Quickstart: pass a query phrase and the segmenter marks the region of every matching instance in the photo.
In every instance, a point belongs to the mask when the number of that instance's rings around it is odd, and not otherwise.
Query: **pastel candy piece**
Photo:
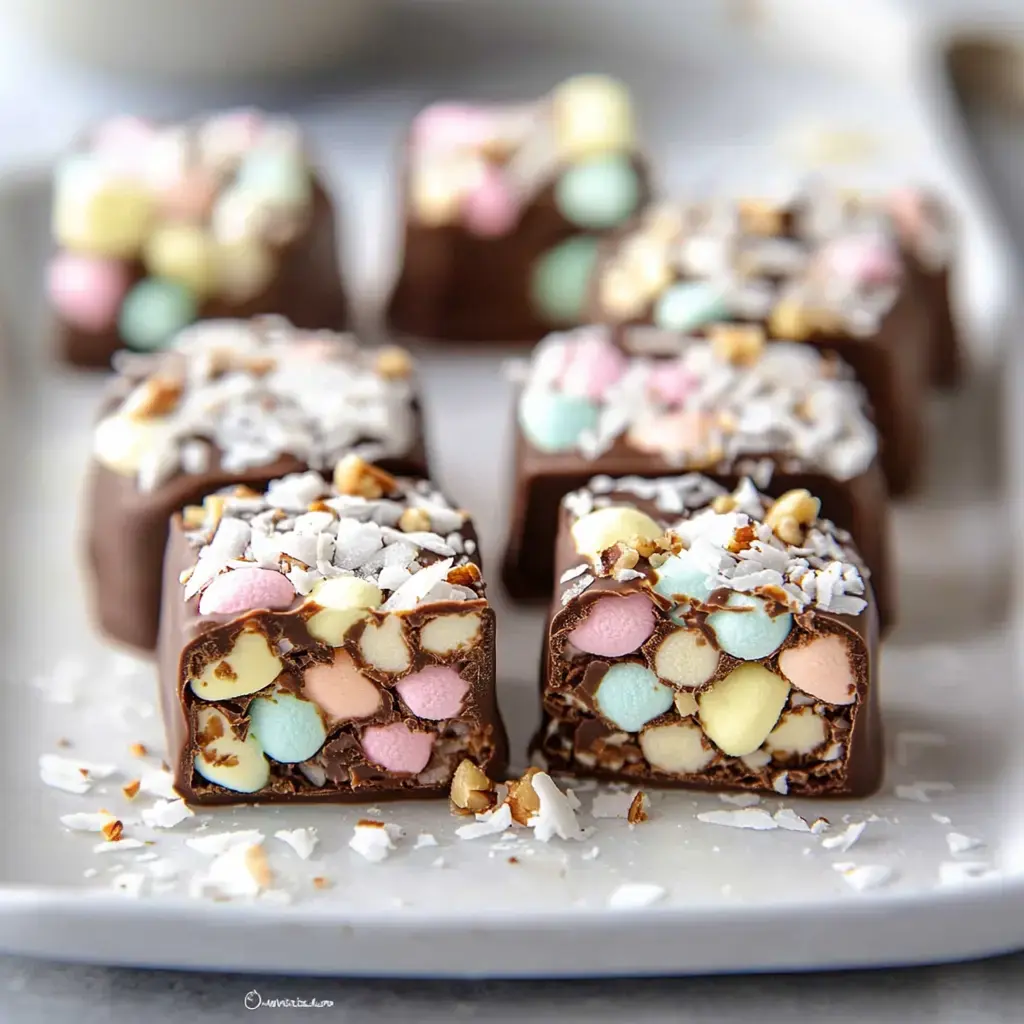
[[[272,695],[254,698],[249,707],[250,730],[268,757],[283,763],[297,763],[312,757],[322,746],[326,738],[326,730],[318,707],[309,701],[301,699],[286,691],[279,690]]]
[[[669,286],[660,296],[654,306],[653,317],[655,325],[667,330],[690,331],[727,317],[728,311],[721,289],[712,283],[694,281],[690,282],[678,282]]]
[[[707,617],[707,625],[714,633],[719,646],[725,652],[745,661],[755,661],[767,657],[775,651],[787,637],[792,626],[792,615],[787,611],[771,617],[766,610],[766,602],[757,596],[733,592],[726,603],[729,608],[748,609],[744,611],[717,611]]]
[[[556,88],[552,95],[552,107],[558,148],[563,157],[570,161],[581,160],[595,155],[630,149],[634,143],[634,132],[632,104],[628,91],[617,81],[604,75],[583,75],[569,79]]]
[[[580,320],[589,281],[597,260],[597,241],[593,238],[580,236],[568,239],[541,255],[532,268],[530,290],[532,302],[539,315],[553,324],[574,324]]]
[[[213,252],[214,274],[218,294],[234,302],[247,302],[264,293],[272,281],[277,270],[276,260],[271,250],[257,240],[247,238],[233,242],[216,244]]]
[[[405,677],[394,687],[413,715],[425,719],[438,720],[456,717],[460,713],[469,685],[459,674],[450,667],[433,665]]]
[[[127,176],[143,176],[148,163],[150,151],[157,134],[154,125],[140,118],[132,116],[117,116],[100,123],[92,133],[90,141],[94,152],[104,165]]]
[[[556,182],[554,196],[557,209],[570,223],[588,230],[604,230],[622,223],[636,210],[640,200],[640,185],[634,168],[626,156],[616,154],[593,158],[570,167]]]
[[[565,346],[564,359],[557,381],[563,393],[598,400],[622,377],[628,366],[628,361],[624,353],[607,338],[603,332],[579,332],[583,336],[573,337]]]
[[[130,284],[126,265],[122,262],[101,257],[66,251],[62,251],[55,256],[48,267],[47,288],[50,304],[65,323],[82,330],[96,333],[108,330],[116,324],[118,311]]]
[[[236,184],[222,192],[215,200],[210,215],[210,229],[217,242],[228,244],[244,241],[255,241],[260,239],[267,225],[267,205],[263,198],[256,190],[242,188]]]
[[[199,749],[194,759],[194,767],[197,773],[211,783],[236,792],[251,793],[266,787],[270,777],[270,766],[257,740],[250,731],[244,740],[239,739],[227,717],[215,707],[204,707],[199,709],[197,716],[197,745]]]
[[[258,111],[250,109],[238,109],[217,114],[200,126],[198,137],[199,147],[203,163],[214,169],[221,169],[234,163],[248,150],[254,147],[265,126],[264,116]]]
[[[426,108],[415,118],[412,127],[411,138],[415,146],[434,149],[478,148],[485,145],[494,138],[495,124],[493,116],[484,109],[456,103],[439,103]]]
[[[462,215],[465,226],[471,233],[485,237],[496,237],[506,234],[514,227],[519,215],[520,203],[497,168],[487,165],[477,183],[462,198]]]
[[[635,651],[650,637],[655,625],[654,610],[650,600],[642,592],[619,597],[612,594],[589,603],[586,618],[568,636],[568,641],[581,651],[604,657],[618,657]]]
[[[819,637],[799,646],[787,648],[779,657],[779,670],[796,688],[829,704],[842,705],[853,703],[856,698],[856,683],[851,666],[849,645],[843,638],[835,634]]]
[[[411,658],[408,644],[406,640],[402,617],[395,614],[385,615],[379,624],[372,619],[367,620],[359,640],[359,648],[361,656],[366,664],[381,671],[392,673],[405,671],[409,668]]]
[[[384,726],[375,726],[365,729],[362,738],[362,747],[368,759],[386,770],[393,773],[416,774],[422,771],[429,762],[434,742],[434,734],[410,730],[404,723],[399,722]]]
[[[370,717],[380,709],[382,698],[380,689],[361,672],[350,655],[344,649],[337,649],[331,664],[315,663],[306,669],[303,678],[304,695],[319,706],[332,722],[344,722]]]
[[[701,724],[708,737],[725,753],[739,758],[751,754],[763,744],[775,726],[787,701],[790,687],[787,680],[757,664],[746,664],[739,666],[722,679],[717,681],[697,696]]]
[[[215,244],[212,236],[199,225],[178,223],[163,225],[153,232],[144,246],[143,259],[148,272],[151,276],[183,284],[195,296],[209,295],[215,290],[216,280]]]
[[[676,603],[692,600],[703,602],[710,596],[711,590],[707,583],[708,574],[706,570],[696,565],[689,553],[684,551],[679,554],[670,555],[654,572],[655,581],[654,592]]]
[[[218,183],[216,177],[207,170],[200,168],[189,168],[174,183],[169,185],[160,192],[159,201],[161,211],[168,219],[195,222],[203,222],[209,215],[218,191]]]
[[[713,759],[716,753],[705,740],[702,730],[688,721],[666,725],[652,726],[640,735],[640,750],[652,768],[671,774],[690,774],[703,770]]]
[[[254,567],[233,569],[217,575],[203,591],[199,603],[199,615],[235,614],[256,609],[281,610],[289,608],[295,597],[295,590],[288,578],[276,570]]]
[[[461,214],[466,188],[460,165],[451,165],[447,162],[426,164],[413,170],[409,185],[409,203],[415,219],[424,224],[435,227],[457,222]],[[469,180],[474,182],[479,175],[473,174]]]
[[[575,447],[581,435],[586,431],[596,428],[599,416],[598,407],[588,399],[539,387],[525,389],[521,396],[518,407],[518,418],[520,426],[529,442],[538,449],[545,452],[568,451]]]
[[[582,556],[596,559],[604,551],[620,542],[628,542],[636,538],[644,540],[657,540],[665,532],[649,515],[627,506],[610,506],[592,512],[578,519],[571,528],[571,533],[577,552]]]
[[[482,624],[482,619],[479,613],[472,613],[439,615],[428,622],[420,629],[420,648],[425,651],[441,655],[472,646],[478,639]]]
[[[824,744],[827,738],[827,731],[824,719],[810,707],[800,707],[783,714],[776,726],[765,742],[766,749],[770,752],[801,755],[809,754]]]
[[[309,204],[312,198],[312,186],[308,167],[300,155],[285,150],[256,148],[245,155],[238,172],[237,185],[242,189],[254,192],[276,206],[299,207]]]
[[[166,346],[178,332],[195,320],[198,312],[198,304],[192,291],[181,282],[159,278],[147,278],[138,282],[125,298],[119,317],[119,332],[128,348],[145,351],[160,349]]]
[[[140,419],[114,414],[103,419],[94,430],[93,441],[93,455],[103,466],[117,473],[128,476],[137,474],[149,453],[162,443],[171,429],[166,418],[155,417]]]
[[[671,633],[659,644],[654,661],[654,668],[659,678],[675,686],[690,689],[699,687],[714,675],[719,663],[719,653],[700,629],[684,628]],[[677,710],[683,713],[678,701],[681,695],[677,694]]]
[[[653,367],[648,378],[648,389],[657,400],[669,406],[682,406],[698,386],[698,378],[679,361],[658,364]]]
[[[155,210],[154,197],[142,186],[130,181],[111,180],[103,169],[86,161],[73,161],[58,170],[53,211],[53,231],[57,243],[67,249],[120,259],[131,259],[136,256],[150,228]]]
[[[670,453],[681,455],[700,452],[705,445],[709,429],[709,420],[705,413],[695,410],[685,410],[665,414],[644,416],[630,427],[626,438],[630,445],[640,451],[647,453]]]
[[[608,668],[595,693],[594,699],[600,713],[615,726],[628,732],[637,732],[648,722],[669,710],[673,703],[673,690],[660,682],[654,673],[637,663],[618,663]]]
[[[227,700],[257,692],[272,683],[283,670],[283,663],[270,647],[267,637],[254,629],[244,629],[236,638],[231,649],[221,657],[209,662],[198,677],[190,679],[189,684],[194,694],[204,700]]]
[[[307,630],[312,637],[336,647],[341,645],[349,628],[356,622],[366,617],[367,611],[380,605],[383,599],[380,589],[373,584],[354,576],[341,576],[318,581],[309,593],[308,602],[320,606],[321,610],[314,613],[307,621]]]
[[[822,257],[830,271],[836,275],[866,284],[883,284],[896,280],[901,274],[902,266],[898,254],[884,239],[867,236],[857,236],[837,239],[830,243],[822,253]]]

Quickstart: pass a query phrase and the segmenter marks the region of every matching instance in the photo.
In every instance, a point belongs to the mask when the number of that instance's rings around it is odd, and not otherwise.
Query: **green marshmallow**
[[[574,166],[564,173],[555,185],[555,202],[558,209],[567,220],[580,227],[590,230],[608,229],[625,221],[636,209],[640,200],[640,184],[629,159],[621,155],[609,155],[592,159]]]
[[[573,237],[543,254],[534,265],[530,289],[532,302],[537,312],[552,324],[567,325],[578,323],[581,318],[588,285],[597,260],[597,241],[589,237]]]
[[[143,279],[126,296],[119,315],[119,330],[124,343],[131,349],[149,351],[164,348],[177,333],[195,320],[198,312],[198,304],[192,291],[180,282],[155,277]]]
[[[310,175],[304,162],[294,154],[280,151],[255,149],[244,158],[237,175],[237,188],[247,191],[253,191],[272,203],[287,206],[303,206],[310,202],[312,195]]]
[[[724,320],[729,312],[720,288],[707,282],[677,282],[663,292],[656,304],[653,313],[654,322],[657,327],[668,330],[691,331],[712,322]]]
[[[576,445],[581,434],[586,430],[596,428],[599,418],[599,411],[596,404],[583,397],[568,395],[546,389],[528,388],[522,394],[519,405],[519,422],[525,436],[538,449],[545,452],[557,452],[570,450]]]

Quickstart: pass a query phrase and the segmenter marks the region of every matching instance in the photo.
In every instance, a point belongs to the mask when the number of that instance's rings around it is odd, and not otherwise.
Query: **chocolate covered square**
[[[883,623],[890,624],[895,616],[894,586],[889,564],[889,510],[885,482],[878,456],[878,437],[868,413],[864,392],[844,362],[814,346],[780,341],[766,343],[760,326],[713,325],[707,338],[647,327],[585,327],[545,338],[521,368],[512,482],[512,517],[504,561],[504,580],[509,593],[517,599],[547,598],[554,578],[554,544],[561,498],[597,475],[651,477],[697,469],[729,487],[748,474],[773,496],[794,488],[808,488],[822,500],[826,515],[853,535],[870,569]]]
[[[401,268],[390,299],[388,321],[394,332],[457,342],[534,342],[552,329],[581,322],[586,287],[596,259],[598,239],[627,222],[647,202],[650,189],[646,167],[636,147],[631,100],[621,84],[602,76],[588,75],[568,80],[537,102],[508,106],[473,106],[443,102],[425,109],[414,121],[405,144],[401,174]]]
[[[334,207],[324,184],[311,164],[298,126],[289,120],[240,109],[186,123],[158,126],[134,117],[117,117],[99,124],[59,162],[55,171],[52,228],[56,252],[47,268],[47,289],[61,357],[80,366],[107,367],[118,350],[151,351],[164,347],[179,330],[198,319],[278,314],[305,328],[345,329],[348,310],[339,272]]]
[[[630,782],[812,796],[866,796],[880,787],[883,763],[877,695],[877,619],[869,576],[849,535],[819,517],[819,500],[806,490],[793,490],[773,501],[745,478],[733,493],[699,473],[644,481],[601,479],[565,498],[560,517],[556,559],[558,575],[550,614],[542,682],[543,722],[535,743],[549,769]]]
[[[769,337],[804,342],[839,354],[866,388],[882,440],[881,460],[892,494],[906,493],[917,484],[923,465],[925,408],[932,361],[929,318],[918,272],[906,262],[894,223],[881,204],[855,204],[839,191],[817,188],[783,199],[716,200],[704,203],[656,203],[606,244],[591,284],[589,311],[592,321],[616,325],[642,324],[699,334],[722,322],[761,324]]]
[[[351,335],[302,331],[277,318],[257,318],[247,321],[206,321],[187,328],[167,351],[147,356],[120,354],[120,371],[94,431],[93,454],[87,478],[87,555],[93,602],[100,628],[115,640],[148,651],[156,644],[161,588],[161,566],[171,514],[232,482],[261,487],[277,476],[309,468],[324,470],[349,451],[374,459],[388,471],[423,476],[427,470],[421,413],[411,359],[401,348],[363,349]]]
[[[242,486],[224,489],[174,518],[168,545],[159,650],[161,696],[170,765],[179,791],[192,804],[280,801],[372,802],[383,798],[446,796],[458,763],[466,757],[492,775],[503,771],[507,745],[495,694],[495,623],[482,576],[475,531],[470,519],[424,479],[395,478],[354,455],[339,461],[331,484],[313,470],[274,480],[263,493]]]

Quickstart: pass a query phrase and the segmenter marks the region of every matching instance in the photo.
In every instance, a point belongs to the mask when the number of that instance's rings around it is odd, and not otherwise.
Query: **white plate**
[[[152,966],[373,975],[489,976],[642,974],[864,966],[960,958],[1001,951],[1024,943],[1024,848],[1018,802],[1024,783],[1018,716],[1016,546],[1009,502],[1019,487],[1001,471],[1002,437],[1020,435],[1002,421],[1020,373],[1001,364],[990,318],[970,316],[976,372],[965,394],[935,404],[931,482],[924,497],[899,509],[896,522],[904,620],[884,651],[881,682],[890,749],[886,789],[874,799],[848,803],[766,800],[764,806],[831,818],[836,833],[849,821],[868,821],[862,839],[846,853],[832,852],[807,833],[743,831],[700,822],[696,813],[728,806],[712,795],[653,794],[651,820],[631,830],[623,820],[590,820],[593,791],[582,786],[583,824],[598,827],[587,843],[460,840],[444,805],[385,804],[378,815],[409,833],[387,861],[372,865],[347,848],[357,808],[265,808],[201,814],[169,832],[153,832],[135,821],[150,798],[124,802],[119,787],[142,767],[128,755],[131,742],[144,742],[158,762],[162,748],[150,668],[105,646],[89,628],[80,586],[76,530],[80,479],[101,380],[48,366],[41,348],[38,286],[45,249],[46,189],[41,177],[29,175],[0,191],[0,308],[9,328],[5,440],[3,682],[0,692],[0,821],[0,949],[60,958]],[[639,76],[669,181],[676,186],[734,169],[747,181],[784,163],[774,142],[780,132],[828,110],[860,129],[872,112],[887,114],[879,159],[862,171],[868,177],[934,170],[941,145],[920,119],[922,104],[912,96],[766,60],[748,70],[760,88],[736,91],[730,63],[689,66],[667,100],[664,74]],[[497,567],[505,522],[509,395],[500,375],[500,354],[470,356],[436,351],[422,354],[431,438],[441,481],[478,517],[490,568]],[[388,229],[386,161],[414,97],[380,94],[308,118],[349,188],[349,238],[366,240],[366,260],[348,260],[362,286],[379,286],[389,247],[370,244]],[[206,860],[183,844],[188,836],[238,828],[261,828],[276,882],[293,902],[213,903],[184,895]],[[542,615],[508,607],[495,584],[502,703],[519,758],[537,713],[535,672]],[[35,765],[45,751],[119,764],[124,773],[80,798],[42,786]],[[64,831],[58,816],[103,807],[118,813],[129,834],[156,843],[145,849],[94,855],[97,836]],[[111,890],[114,876],[152,871],[135,856],[152,851],[181,870],[176,881],[134,900]],[[608,897],[626,882],[659,885],[664,898],[643,910],[612,911]],[[971,217],[971,281],[993,285],[996,251]],[[837,861],[891,869],[887,884],[859,892],[834,868]],[[318,828],[321,845],[306,863],[272,835],[278,828]],[[558,72],[514,76],[499,62],[492,67],[511,93],[536,91]],[[975,209],[950,157],[938,174],[969,211]],[[985,844],[955,855],[946,842],[953,831]],[[978,877],[950,885],[950,863],[972,863]],[[995,309],[995,299],[978,286],[970,313]],[[476,88],[449,75],[429,92]],[[413,849],[419,831],[434,834],[440,846]],[[55,702],[77,671],[72,704]],[[315,890],[313,876],[329,877],[332,889]]]

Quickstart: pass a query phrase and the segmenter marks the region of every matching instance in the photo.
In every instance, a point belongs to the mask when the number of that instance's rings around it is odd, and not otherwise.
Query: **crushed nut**
[[[756,531],[753,525],[748,524],[735,530],[732,538],[727,546],[727,550],[734,553],[740,552],[749,548],[756,538]]]
[[[335,511],[321,499],[317,499],[309,504],[307,507],[307,511],[312,512],[327,512],[333,515]]]
[[[377,357],[376,366],[377,373],[386,379],[404,379],[412,376],[413,366],[411,358],[406,350],[396,346],[388,346],[380,350]]]
[[[649,559],[661,546],[658,542],[637,536],[628,541],[628,546],[635,550],[638,556]]]
[[[617,573],[621,571],[633,569],[637,564],[639,560],[639,554],[635,548],[629,547],[625,547],[617,557],[612,567],[613,573]]]
[[[460,586],[471,587],[480,582],[481,578],[479,567],[475,563],[469,562],[462,565],[453,567],[447,574],[446,581],[454,586]]]
[[[123,824],[119,819],[114,819],[104,823],[101,828],[101,831],[107,841],[116,842],[122,838],[123,832]]]
[[[314,876],[312,879],[312,884],[316,889],[323,890],[331,888],[333,884],[329,879],[323,876]]]
[[[506,801],[510,808],[513,820],[519,824],[524,825],[528,824],[529,819],[540,810],[540,799],[532,784],[532,777],[541,772],[540,768],[530,767],[521,778],[508,784],[508,795]]]
[[[205,521],[205,511],[202,506],[190,505],[183,508],[182,513],[182,522],[185,529],[190,530],[200,529]]]
[[[776,536],[786,544],[798,546],[804,542],[806,529],[816,521],[820,512],[820,500],[814,497],[805,489],[794,489],[783,494],[774,502],[765,515],[764,522],[771,527]]]
[[[430,516],[423,508],[411,507],[404,510],[400,516],[398,525],[401,530],[408,533],[429,531],[431,527]]]
[[[646,794],[642,791],[638,791],[633,798],[628,809],[627,816],[627,820],[630,825],[635,825],[648,820],[648,814],[646,809],[647,799]]]
[[[761,199],[743,199],[738,202],[738,215],[742,229],[747,233],[764,236],[774,236],[782,234],[784,226],[784,220],[785,210],[771,203]]]
[[[56,740],[56,747],[64,749],[70,748],[72,744],[71,740],[65,737],[61,737]]]
[[[335,466],[333,477],[333,483],[338,492],[342,494],[362,497],[373,501],[394,490],[396,481],[394,477],[356,455],[350,454],[341,459]]]
[[[211,494],[203,498],[203,507],[205,511],[205,516],[204,523],[208,519],[212,528],[216,528],[222,518],[226,502],[225,496],[216,494]]]
[[[268,862],[262,845],[252,845],[246,852],[244,856],[244,862],[249,873],[259,886],[265,888],[269,886],[274,878]]]
[[[145,745],[139,742],[135,742],[130,745],[129,750],[131,756],[139,758],[144,757],[149,753]]]
[[[277,362],[275,358],[267,355],[251,355],[246,358],[244,362],[244,367],[247,372],[252,375],[259,378],[265,376],[276,368]]]
[[[752,365],[761,357],[765,343],[764,329],[758,324],[713,324],[709,330],[712,348],[716,357],[734,365]]]
[[[463,759],[457,768],[452,780],[450,791],[450,805],[453,813],[464,815],[482,813],[495,805],[497,799],[495,784],[478,766],[468,759]]]
[[[768,322],[769,331],[772,337],[795,341],[804,341],[814,333],[814,322],[809,310],[803,303],[793,298],[784,298],[775,305],[770,314]]]
[[[719,495],[712,501],[711,506],[714,512],[718,514],[726,514],[735,510],[737,506],[737,502],[733,495]]]
[[[664,552],[655,552],[648,559],[650,566],[655,569],[660,568],[670,556]]]
[[[122,788],[122,792],[125,797],[130,800],[135,798],[140,789],[141,783],[141,779],[134,779],[126,783]]]
[[[172,412],[177,406],[183,392],[183,385],[181,381],[154,377],[139,386],[124,404],[122,411],[124,415],[136,420],[160,417]]]

